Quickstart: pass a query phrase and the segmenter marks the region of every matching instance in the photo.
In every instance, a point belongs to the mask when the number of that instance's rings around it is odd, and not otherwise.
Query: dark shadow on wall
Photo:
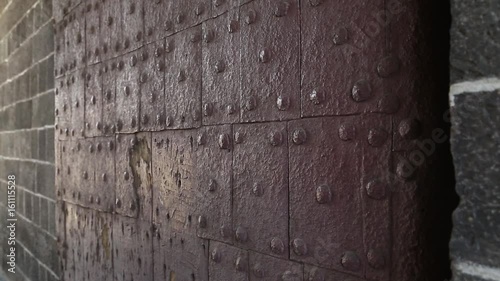
[[[429,209],[422,210],[426,224],[426,244],[436,256],[426,262],[431,275],[425,280],[434,281],[451,280],[449,245],[452,229],[452,213],[460,201],[455,191],[455,182],[453,162],[450,147],[450,137],[449,100],[448,96],[450,81],[449,66],[451,14],[449,0],[422,0],[421,18],[424,19],[423,26],[430,52],[428,59],[429,68],[425,80],[435,83],[434,88],[439,96],[434,99],[435,103],[431,112],[435,112],[437,128],[442,128],[447,137],[447,142],[436,145],[436,153],[429,159],[433,175],[429,179],[428,185],[433,187],[427,195]]]

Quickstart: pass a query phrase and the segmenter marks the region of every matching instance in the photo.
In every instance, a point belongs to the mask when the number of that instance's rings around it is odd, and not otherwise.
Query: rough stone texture
[[[469,281],[500,280],[500,131],[500,87],[498,82],[490,82],[500,80],[500,47],[499,43],[500,33],[500,2],[493,0],[466,1],[452,0],[451,55],[450,60],[451,66],[452,102],[455,106],[451,109],[452,136],[451,140],[456,179],[456,190],[460,198],[460,203],[453,215],[454,227],[450,245],[454,281]]]
[[[452,149],[454,157],[457,184],[456,189],[461,198],[461,202],[454,214],[454,225],[453,238],[451,242],[451,253],[455,263],[470,261],[492,267],[498,267],[500,259],[500,168],[498,164],[500,160],[500,92],[482,93],[464,93],[455,97],[455,106],[452,112],[453,127],[452,132]],[[466,279],[456,278],[456,280],[470,280]]]
[[[0,0],[0,193],[1,202],[0,234],[1,274],[5,280],[58,280],[60,269],[57,252],[55,224],[54,143],[54,81],[54,55],[52,9],[51,0]],[[7,272],[6,255],[6,231],[7,177],[10,173],[16,175],[17,194],[16,257],[16,274]]]
[[[500,2],[496,0],[469,0],[465,1],[453,0],[452,4],[453,26],[451,32],[451,48],[450,52],[451,74],[451,82],[454,83],[459,81],[470,80],[491,76],[500,76],[500,57],[498,53],[500,48],[499,44],[500,32]]]

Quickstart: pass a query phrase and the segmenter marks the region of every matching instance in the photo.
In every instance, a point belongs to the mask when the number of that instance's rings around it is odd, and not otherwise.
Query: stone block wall
[[[59,268],[56,244],[55,217],[54,156],[54,44],[51,0],[0,0],[0,193],[0,241],[1,267],[5,280],[58,280]],[[11,246],[7,244],[8,239],[7,224],[7,191],[9,175],[15,175],[16,193],[16,274],[8,272],[7,255]]]
[[[455,187],[461,199],[460,204],[454,213],[454,228],[451,243],[452,266],[455,281],[475,281],[500,280],[500,54],[500,2],[492,0],[468,1],[452,0],[453,25],[451,31],[451,85],[450,94],[452,130],[452,149],[457,183]]]

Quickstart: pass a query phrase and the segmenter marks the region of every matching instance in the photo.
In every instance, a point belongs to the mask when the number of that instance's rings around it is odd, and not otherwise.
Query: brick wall
[[[3,276],[8,280],[58,280],[59,269],[56,246],[55,221],[54,166],[54,54],[52,10],[51,0],[0,0],[0,187],[0,203],[1,255]],[[10,173],[16,176],[17,193],[16,256],[16,274],[7,272],[7,244],[6,219],[7,177]]]
[[[461,198],[460,204],[454,213],[454,228],[450,247],[455,281],[473,281],[500,280],[500,74],[500,46],[497,41],[500,36],[500,2],[492,0],[471,1],[452,0],[453,25],[451,31],[451,82],[450,99],[452,107],[452,146],[457,184],[456,189]]]

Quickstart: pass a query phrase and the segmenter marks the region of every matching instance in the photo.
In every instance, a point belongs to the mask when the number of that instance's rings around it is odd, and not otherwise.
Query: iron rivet
[[[292,243],[293,249],[296,255],[301,256],[306,255],[308,251],[307,248],[307,247],[303,239],[297,238],[295,239],[294,239]]]

